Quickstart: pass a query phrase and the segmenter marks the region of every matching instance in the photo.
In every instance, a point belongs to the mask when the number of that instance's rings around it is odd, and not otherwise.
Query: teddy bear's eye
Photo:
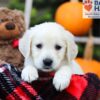
[[[4,22],[3,21],[3,19],[0,19],[0,23]]]

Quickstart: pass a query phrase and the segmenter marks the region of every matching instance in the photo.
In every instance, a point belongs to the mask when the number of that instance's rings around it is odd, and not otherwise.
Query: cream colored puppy
[[[43,23],[27,30],[23,37],[20,39],[19,44],[19,49],[25,58],[24,69],[23,67],[22,73],[21,75],[23,80],[26,81],[31,82],[37,79],[38,79],[38,70],[40,70],[46,72],[55,71],[55,73],[53,81],[53,85],[55,86],[56,90],[62,91],[63,90],[67,87],[69,86],[70,81],[72,74],[83,74],[82,70],[80,68],[76,62],[74,60],[77,55],[78,49],[76,44],[75,44],[73,35],[68,31],[66,31],[63,27],[56,23],[52,22],[45,22],[47,23]]]

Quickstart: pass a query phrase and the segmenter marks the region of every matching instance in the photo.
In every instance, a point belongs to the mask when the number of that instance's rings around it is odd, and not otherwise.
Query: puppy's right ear
[[[72,59],[73,61],[77,55],[78,51],[78,48],[75,42],[74,37],[72,34],[73,33],[69,33],[71,32],[65,30],[65,34],[64,35],[66,43],[67,48],[66,52],[67,50],[66,55],[68,63],[71,63]]]
[[[19,49],[23,56],[27,59],[30,55],[30,50],[31,52],[30,48],[32,40],[33,34],[31,30],[32,29],[30,29],[26,31],[24,35],[19,41]]]

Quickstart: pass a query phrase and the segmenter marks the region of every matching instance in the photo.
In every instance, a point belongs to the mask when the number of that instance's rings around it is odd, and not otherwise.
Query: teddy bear
[[[20,69],[23,65],[24,58],[23,57],[18,49],[18,39],[21,38],[21,37],[23,34],[25,30],[25,23],[24,16],[22,12],[18,10],[12,10],[5,7],[1,7],[0,10],[0,60],[4,62],[6,62],[15,66],[16,67],[20,67]]]

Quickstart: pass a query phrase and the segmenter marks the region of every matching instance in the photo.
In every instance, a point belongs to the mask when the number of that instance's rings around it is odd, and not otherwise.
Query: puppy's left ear
[[[22,54],[26,59],[29,58],[31,49],[31,44],[33,35],[33,31],[32,33],[31,29],[27,30],[24,34],[24,35],[19,41],[19,49]]]
[[[66,57],[68,61],[69,64],[72,60],[74,60],[77,55],[78,51],[78,48],[74,40],[74,36],[72,35],[73,34],[68,31],[65,31],[65,35],[66,39],[65,37],[67,46],[66,54]]]

